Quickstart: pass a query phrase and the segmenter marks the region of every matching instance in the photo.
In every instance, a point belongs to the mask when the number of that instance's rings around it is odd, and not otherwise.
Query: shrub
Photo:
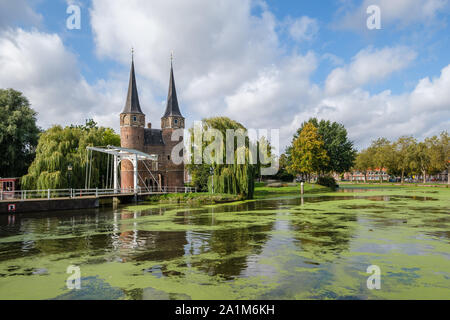
[[[336,189],[338,186],[335,179],[331,176],[322,176],[317,179],[317,184],[323,186],[328,187],[334,189]]]

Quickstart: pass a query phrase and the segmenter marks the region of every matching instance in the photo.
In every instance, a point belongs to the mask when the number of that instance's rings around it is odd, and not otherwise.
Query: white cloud
[[[113,104],[107,98],[101,85],[95,86],[90,86],[80,74],[76,56],[65,48],[63,43],[59,36],[55,34],[42,33],[35,30],[28,32],[21,29],[3,31],[0,35],[0,84],[0,88],[12,88],[22,91],[29,99],[34,109],[39,113],[38,124],[47,127],[53,124],[60,124],[83,123],[86,118],[93,117],[97,114],[111,114],[116,111],[110,109]],[[121,88],[121,92],[125,92],[126,88]],[[125,81],[121,87],[125,85]]]
[[[450,66],[443,69],[440,77],[433,79],[425,78],[419,81],[414,89],[401,95],[394,95],[388,90],[373,94],[363,89],[365,85],[386,79],[392,74],[408,67],[416,57],[415,52],[405,47],[369,48],[361,50],[346,66],[341,58],[330,53],[320,56],[311,51],[305,54],[289,52],[279,42],[277,27],[284,23],[276,20],[266,6],[261,6],[257,16],[252,14],[255,4],[249,0],[189,1],[179,0],[169,4],[162,0],[146,1],[133,0],[128,2],[95,0],[91,11],[92,25],[98,56],[114,60],[125,66],[119,72],[90,85],[80,73],[76,55],[66,48],[58,35],[35,31],[11,30],[0,32],[0,87],[12,87],[24,92],[38,112],[40,125],[82,123],[86,117],[93,117],[101,124],[118,128],[118,116],[125,102],[131,47],[136,47],[135,60],[141,105],[149,120],[157,128],[164,109],[164,99],[167,94],[170,50],[175,50],[175,74],[181,110],[188,119],[188,124],[203,117],[215,115],[226,115],[241,122],[249,128],[281,128],[281,146],[289,144],[292,135],[302,122],[313,116],[343,122],[358,146],[366,146],[374,137],[385,136],[390,138],[405,134],[414,134],[421,137],[449,127]],[[330,73],[323,88],[310,80],[324,58],[340,66]]]
[[[292,128],[298,127],[302,122],[313,116],[324,118],[344,123],[351,137],[359,147],[365,147],[374,139],[378,137],[386,137],[390,139],[395,139],[402,135],[413,135],[420,139],[450,128],[450,94],[448,89],[450,84],[450,64],[442,69],[440,77],[432,80],[425,78],[420,80],[414,90],[398,95],[394,95],[388,90],[376,94],[372,94],[359,88],[334,95],[324,94],[322,98],[309,107],[305,111],[298,114],[292,123]]]
[[[20,23],[20,24],[34,26],[41,24],[42,16],[36,13],[26,0],[0,0],[0,30],[8,27],[12,27]]]
[[[309,41],[315,38],[319,30],[319,26],[317,20],[306,16],[303,16],[299,18],[289,22],[289,32],[291,37],[298,42],[305,41]]]
[[[351,2],[342,2],[346,5],[340,10],[344,13],[334,25],[336,28],[353,30],[361,32],[367,31],[366,22],[368,15],[366,11],[370,5],[376,5],[380,7],[381,11],[381,16],[382,28],[387,26],[396,24],[400,27],[405,27],[413,23],[421,22],[422,23],[432,23],[435,19],[438,13],[448,9],[449,1],[447,0],[364,0],[360,6],[354,7]]]
[[[184,114],[196,119],[212,114],[225,113],[225,98],[235,92],[245,82],[256,77],[263,68],[269,68],[280,56],[278,37],[275,30],[277,22],[272,14],[260,5],[261,13],[258,17],[250,13],[256,4],[249,0],[226,0],[212,1],[196,0],[188,1],[180,0],[168,2],[163,0],[147,1],[127,1],[125,6],[119,1],[95,0],[91,12],[92,24],[98,56],[113,59],[125,65],[129,64],[131,47],[135,47],[136,70],[140,77],[152,82],[151,91],[158,96],[165,96],[167,92],[169,71],[169,55],[173,49],[175,57],[174,64],[177,87],[182,110]],[[159,104],[151,106],[142,106],[161,109],[155,115],[160,117],[165,107]]]
[[[326,92],[329,94],[335,94],[347,90],[351,90],[358,87],[384,79],[394,72],[404,69],[416,58],[416,53],[407,47],[400,46],[391,48],[387,47],[380,50],[375,50],[372,48],[362,50],[352,59],[352,63],[347,66],[335,69],[331,72],[326,81]]]

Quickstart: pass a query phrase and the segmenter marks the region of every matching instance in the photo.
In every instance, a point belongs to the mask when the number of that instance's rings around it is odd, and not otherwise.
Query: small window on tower
[[[174,121],[175,124],[178,124],[178,120],[176,118]]]
[[[134,123],[135,122],[137,121],[137,117],[135,115],[133,118]]]

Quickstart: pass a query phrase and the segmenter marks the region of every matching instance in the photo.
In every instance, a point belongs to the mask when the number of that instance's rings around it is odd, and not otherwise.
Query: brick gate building
[[[134,60],[132,60],[127,98],[123,112],[120,115],[120,125],[121,147],[133,149],[158,156],[158,162],[153,162],[139,163],[138,168],[138,186],[142,188],[159,186],[184,187],[184,163],[176,165],[171,158],[172,149],[182,141],[183,137],[178,141],[171,141],[172,134],[175,129],[185,129],[185,120],[180,111],[178,103],[173,72],[172,62],[171,64],[169,88],[166,109],[161,119],[161,129],[153,129],[150,122],[145,128],[145,114],[141,111],[136,83],[134,65]],[[121,188],[133,188],[134,184],[133,166],[131,162],[127,161],[121,162]],[[148,173],[149,168],[152,174]]]

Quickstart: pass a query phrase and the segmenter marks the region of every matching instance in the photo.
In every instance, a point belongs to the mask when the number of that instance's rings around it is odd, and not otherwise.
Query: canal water
[[[213,205],[147,204],[101,208],[94,210],[71,211],[10,215],[0,216],[0,299],[450,299],[450,193],[449,189],[431,190],[412,189],[345,189],[337,193],[324,195],[282,196],[232,204]],[[368,289],[368,279],[372,275],[366,271],[374,267],[380,271],[380,288]],[[79,289],[75,279],[80,274]]]

